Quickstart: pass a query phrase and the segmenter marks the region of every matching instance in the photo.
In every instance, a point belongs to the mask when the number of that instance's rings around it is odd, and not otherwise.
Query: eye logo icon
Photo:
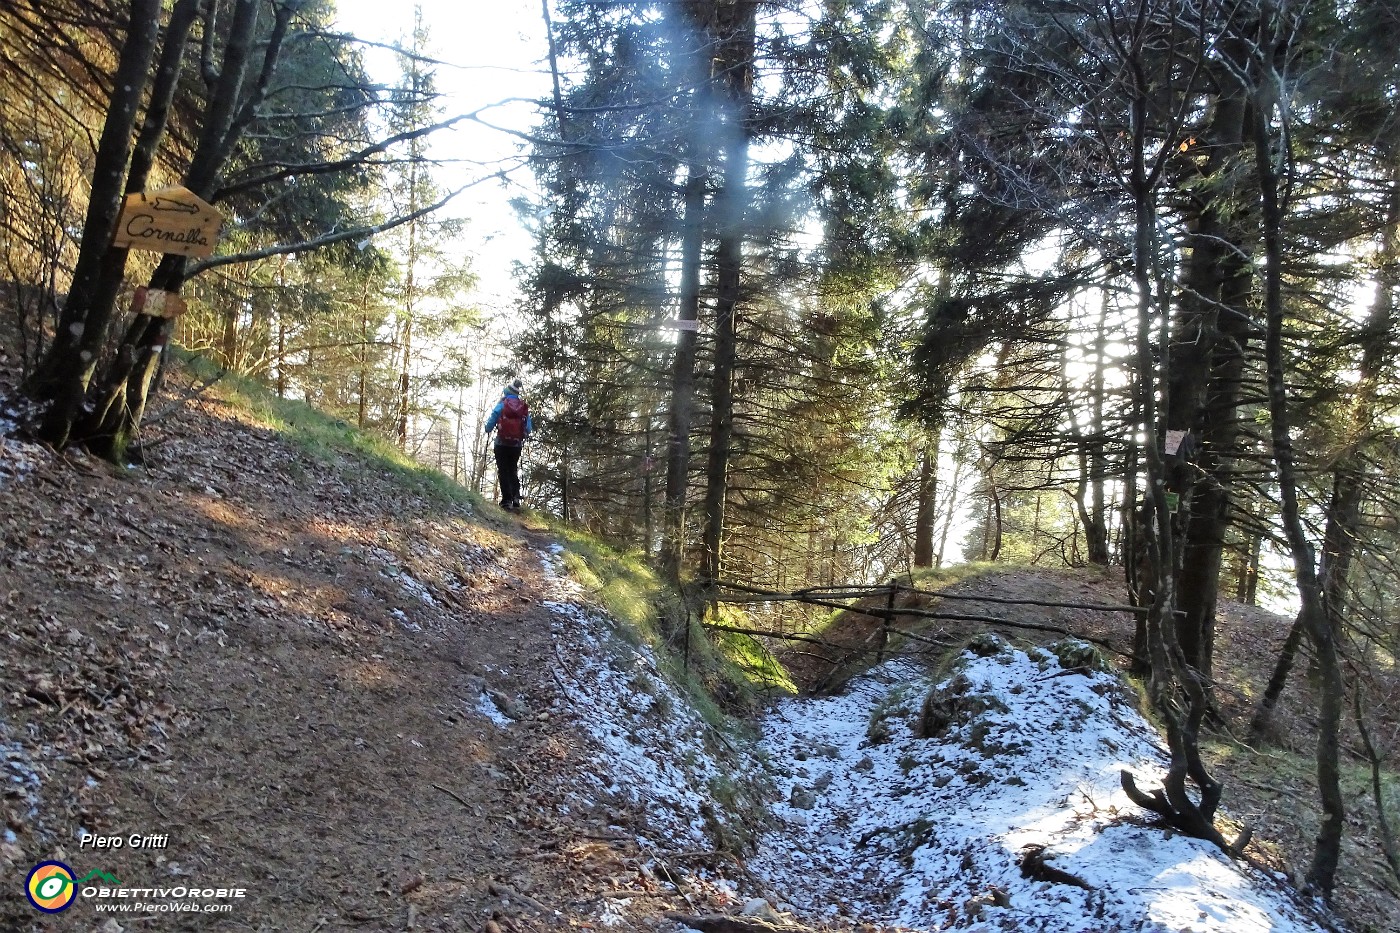
[[[47,913],[59,913],[70,906],[76,895],[76,887],[72,870],[65,864],[54,860],[38,863],[29,873],[26,883],[26,894],[31,904],[40,911]]]

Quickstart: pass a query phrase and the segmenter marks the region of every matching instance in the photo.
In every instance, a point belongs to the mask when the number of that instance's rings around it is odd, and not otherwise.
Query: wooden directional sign
[[[125,199],[117,225],[114,246],[203,258],[212,254],[219,238],[223,220],[218,210],[181,185],[148,192],[130,194]]]

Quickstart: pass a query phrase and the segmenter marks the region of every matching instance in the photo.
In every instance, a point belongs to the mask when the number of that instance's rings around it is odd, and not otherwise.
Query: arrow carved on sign
[[[162,211],[173,211],[191,214],[199,214],[200,208],[197,204],[179,202],[162,197],[157,197],[153,199],[152,209]]]

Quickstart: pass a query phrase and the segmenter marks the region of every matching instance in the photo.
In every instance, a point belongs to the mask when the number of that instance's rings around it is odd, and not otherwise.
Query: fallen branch
[[[1039,844],[1032,844],[1023,848],[1019,862],[1020,871],[1023,877],[1027,879],[1077,887],[1087,891],[1094,891],[1093,887],[1082,878],[1049,864],[1049,858],[1046,854],[1046,846]]]
[[[910,616],[947,621],[975,621],[994,626],[1001,626],[1064,635],[1097,645],[1117,655],[1131,657],[1130,652],[1123,651],[1104,639],[1083,634],[1061,626],[1019,621],[975,614],[954,614],[906,608],[893,610],[887,614],[894,616]],[[840,650],[844,647],[809,636],[728,626],[718,623],[703,623],[705,627],[752,636],[813,643],[823,647]],[[918,641],[938,645],[943,643],[906,630],[891,627],[888,632]],[[886,616],[887,610],[851,610],[880,618]],[[795,600],[805,602],[809,600]]]
[[[1120,649],[1107,640],[1083,634],[1061,626],[1020,621],[978,614],[949,613],[912,607],[868,608],[846,605],[826,599],[805,595],[803,590],[784,594],[727,582],[719,586],[767,596],[767,599],[742,599],[717,596],[718,601],[736,603],[763,601],[794,601],[873,617],[887,622],[900,616],[947,621],[963,621],[1064,635],[1095,644],[1119,656],[1132,657],[1131,653]],[[812,642],[827,647],[840,647],[805,636],[749,630],[738,630],[742,634]],[[888,586],[871,588],[870,593],[888,592]],[[1050,604],[1023,601],[1032,605],[1046,605]],[[711,627],[721,627],[716,623],[705,623]],[[1078,608],[1086,608],[1089,604],[1080,604]],[[920,594],[926,591],[909,590]],[[941,594],[927,593],[933,597]]]
[[[1135,614],[1147,614],[1148,608],[1121,604],[1106,604],[1067,602],[983,596],[930,591],[908,588],[903,588],[912,592],[942,599],[1012,605],[1025,605],[1050,608],[1064,608],[1106,612],[1121,612]]]
[[[992,626],[1000,626],[1059,634],[1098,645],[1115,654],[1127,657],[1131,653],[1120,650],[1107,640],[1083,634],[1062,626],[1039,623],[1025,622],[978,614],[943,613],[935,611],[910,608],[895,609],[891,614],[895,616],[906,616],[944,621],[956,621],[977,622]]]
[[[436,783],[432,783],[432,787],[451,797],[458,802],[464,807],[470,811],[475,812],[475,808],[458,794]]]
[[[499,897],[505,900],[514,900],[542,914],[550,914],[551,910],[542,903],[534,898],[519,892],[507,885],[491,882],[488,886],[488,893],[495,897]]]
[[[940,640],[902,629],[889,627],[889,633],[920,642],[942,648],[947,648],[951,646],[951,643],[945,640]]]
[[[842,647],[808,635],[786,633],[745,628],[712,622],[702,622],[703,628],[750,636],[811,643],[824,647],[836,649]]]
[[[1088,603],[970,595],[927,590],[898,584],[893,588],[898,592],[907,592],[932,598],[1012,605],[1026,605],[1050,608],[1069,608],[1081,610],[1145,614],[1149,609],[1127,605]],[[812,587],[784,593],[727,581],[720,581],[716,584],[722,588],[731,589],[765,598],[768,602],[789,600],[806,601],[807,597],[831,600],[863,598],[888,592],[891,588],[889,584],[854,587]],[[721,597],[721,601],[731,601]]]

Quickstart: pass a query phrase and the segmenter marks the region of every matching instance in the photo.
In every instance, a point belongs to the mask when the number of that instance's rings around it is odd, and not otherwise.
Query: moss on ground
[[[677,592],[638,552],[622,553],[599,538],[579,528],[540,514],[529,514],[526,520],[538,530],[546,530],[564,546],[563,560],[570,574],[622,625],[621,636],[651,647],[668,678],[685,692],[707,723],[727,733],[737,728],[729,713],[747,714],[757,708],[763,694],[775,689],[796,692],[783,667],[753,638],[704,629],[705,606]],[[751,625],[746,618],[726,606],[725,623],[739,627]]]

